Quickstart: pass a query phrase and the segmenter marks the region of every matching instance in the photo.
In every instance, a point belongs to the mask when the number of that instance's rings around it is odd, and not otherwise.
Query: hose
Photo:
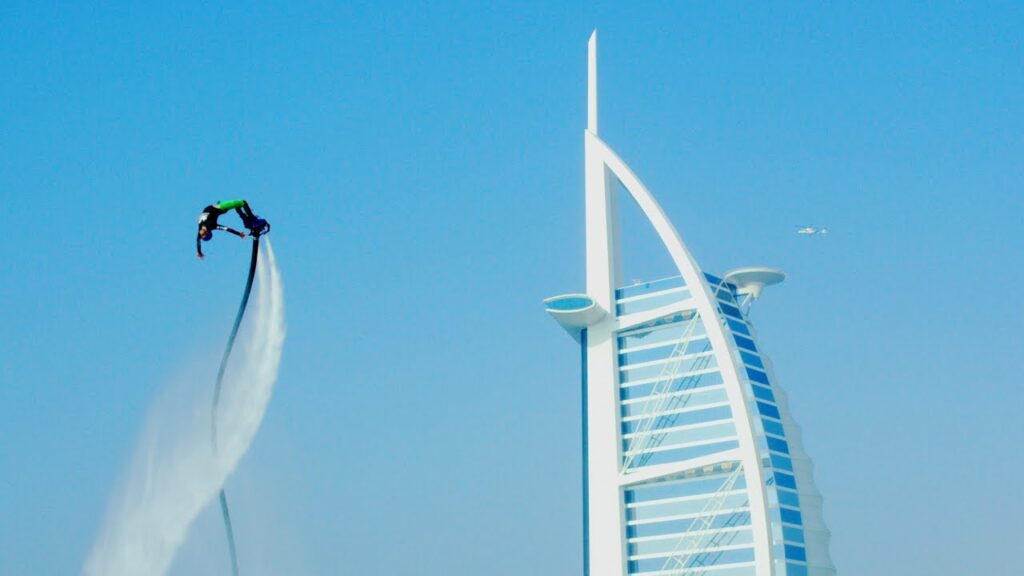
[[[211,414],[211,432],[214,452],[217,448],[217,412],[224,374],[244,315],[251,292],[259,253],[259,234],[254,234],[252,238],[252,247],[249,271],[241,302],[221,360],[215,385]],[[222,488],[219,494],[220,505],[228,544],[233,576],[238,576],[239,572],[236,549],[228,504],[225,490]]]

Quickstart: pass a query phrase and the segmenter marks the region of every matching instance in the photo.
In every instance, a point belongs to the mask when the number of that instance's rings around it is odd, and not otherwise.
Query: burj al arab
[[[833,576],[836,572],[829,555],[829,532],[824,523],[821,496],[813,480],[812,465],[769,359],[764,355],[749,313],[765,289],[784,281],[783,271],[755,266],[712,275],[701,268],[653,195],[619,155],[599,136],[596,33],[589,41],[588,122],[584,131],[586,250],[586,290],[545,299],[548,313],[579,343],[581,354],[583,429],[584,576]],[[623,282],[619,196],[623,202],[636,202],[674,264],[663,276],[645,281]]]

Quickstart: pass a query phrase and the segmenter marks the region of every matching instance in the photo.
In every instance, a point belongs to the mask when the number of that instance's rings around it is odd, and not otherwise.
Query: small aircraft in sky
[[[823,235],[828,235],[828,229],[823,227],[817,227],[813,225],[807,226],[797,225],[797,234],[806,236]]]

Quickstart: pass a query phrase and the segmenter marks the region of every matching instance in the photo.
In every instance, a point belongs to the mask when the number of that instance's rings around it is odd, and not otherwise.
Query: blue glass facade
[[[773,525],[782,528],[772,532],[778,541],[773,543],[774,550],[782,552],[785,573],[789,576],[808,574],[807,559],[796,479],[780,411],[764,359],[761,356],[753,336],[754,331],[738,306],[736,287],[710,274],[705,274],[706,278],[718,302],[723,324],[737,346],[738,360],[742,365],[746,381],[741,383],[748,391],[757,408],[756,427],[760,448],[765,456],[762,460],[764,467],[773,473],[766,475],[766,487],[769,497],[769,512]]]
[[[745,476],[738,461],[726,461],[717,464],[691,469],[671,478],[626,489],[624,493],[629,574],[655,574],[696,571],[702,569],[728,570],[729,574],[749,576],[754,574],[754,548],[750,509]]]
[[[617,289],[617,312],[623,317],[675,304],[678,310],[617,333],[617,362],[622,444],[622,472],[631,473],[655,466],[699,460],[705,464],[648,482],[627,486],[623,491],[629,574],[701,574],[706,570],[717,575],[752,576],[755,572],[755,550],[747,476],[738,457],[737,417],[753,419],[768,502],[777,574],[807,574],[807,560],[797,486],[781,413],[766,365],[733,286],[710,274],[705,277],[718,305],[718,317],[707,320],[684,301],[692,295],[679,276]],[[734,361],[741,377],[740,385],[753,414],[735,415],[720,368],[706,329],[705,321],[718,322],[735,345]]]
[[[621,315],[653,310],[663,306],[667,306],[690,297],[690,293],[679,276],[675,276],[648,282],[643,282],[617,289],[615,294],[616,302],[616,314]]]

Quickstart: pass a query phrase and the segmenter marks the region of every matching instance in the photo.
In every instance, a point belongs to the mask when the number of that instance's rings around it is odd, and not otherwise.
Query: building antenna
[[[598,112],[597,89],[597,32],[596,29],[592,32],[588,45],[588,131],[595,135],[598,133]]]

